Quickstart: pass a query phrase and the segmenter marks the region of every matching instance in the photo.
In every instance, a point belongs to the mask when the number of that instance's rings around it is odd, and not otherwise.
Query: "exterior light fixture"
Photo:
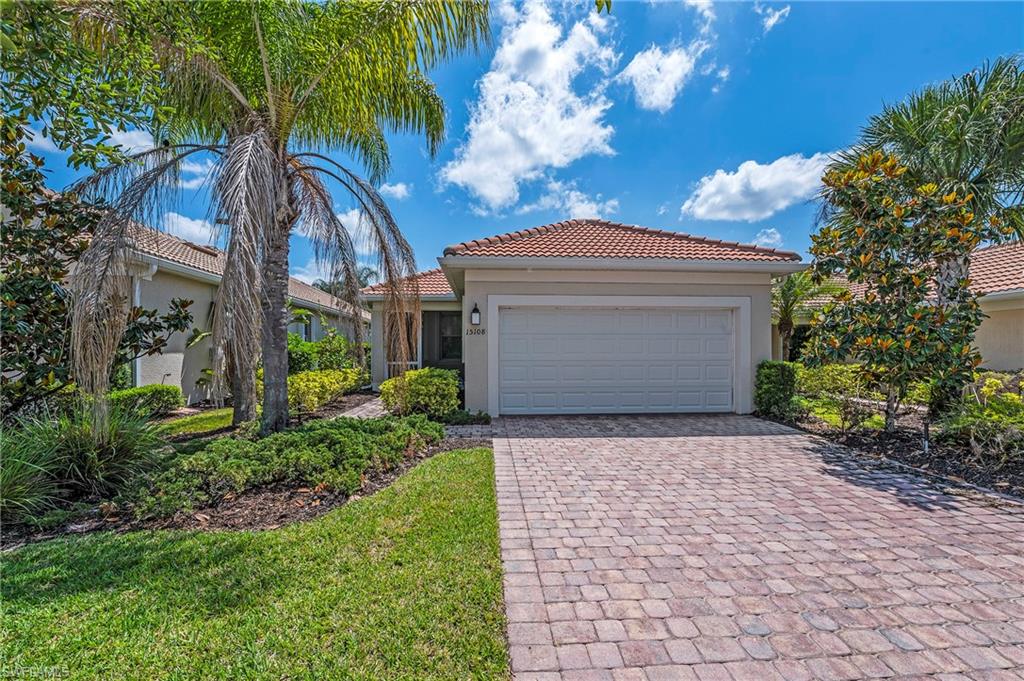
[[[474,306],[470,314],[470,321],[471,325],[476,326],[480,324],[481,317],[480,312],[478,306],[474,302]]]

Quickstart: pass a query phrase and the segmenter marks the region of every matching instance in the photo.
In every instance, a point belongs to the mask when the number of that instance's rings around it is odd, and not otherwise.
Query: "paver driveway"
[[[747,416],[648,417],[503,418],[493,431],[511,663],[517,679],[851,679],[934,675],[978,679],[1024,678],[1024,508],[947,495],[917,476],[864,468],[807,435]]]

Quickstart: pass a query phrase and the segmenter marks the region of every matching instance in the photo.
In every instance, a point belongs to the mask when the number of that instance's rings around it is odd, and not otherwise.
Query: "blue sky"
[[[815,212],[813,198],[826,154],[852,143],[868,116],[919,87],[966,71],[1000,55],[1024,51],[1024,3],[943,3],[799,2],[786,3],[634,2],[615,0],[611,16],[594,14],[590,0],[561,4],[537,1],[520,4],[494,3],[492,44],[477,54],[464,55],[431,74],[449,108],[447,142],[431,160],[422,139],[405,134],[390,137],[394,169],[383,188],[399,224],[415,249],[421,268],[434,267],[444,245],[574,217],[599,216],[618,221],[806,252]],[[181,203],[166,220],[167,229],[198,242],[208,239],[203,164],[186,169]],[[308,280],[319,274],[306,238],[293,236],[292,272]],[[73,177],[56,154],[46,151],[54,188],[61,188]],[[122,136],[128,144],[145,144],[147,136],[135,130]],[[344,216],[352,207],[339,190],[337,209]],[[45,151],[45,140],[37,140],[36,149]]]

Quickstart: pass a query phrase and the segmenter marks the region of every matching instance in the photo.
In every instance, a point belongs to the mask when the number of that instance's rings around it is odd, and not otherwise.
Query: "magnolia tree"
[[[911,382],[926,379],[939,394],[960,391],[982,359],[972,345],[975,331],[983,316],[966,276],[943,281],[941,300],[936,294],[938,274],[949,271],[948,263],[962,261],[983,241],[998,240],[1011,233],[998,214],[976,215],[974,196],[934,183],[919,184],[908,179],[907,168],[896,156],[876,152],[839,158],[823,176],[824,225],[812,238],[813,274],[821,280],[839,273],[866,287],[863,297],[854,298],[847,290],[812,318],[812,334],[804,354],[811,365],[850,360],[860,363],[871,379],[883,386],[886,394],[885,427],[890,432],[895,426],[895,416]]]

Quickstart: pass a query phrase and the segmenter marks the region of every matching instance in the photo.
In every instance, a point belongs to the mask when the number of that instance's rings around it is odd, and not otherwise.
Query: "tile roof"
[[[446,296],[455,294],[441,268],[437,268],[416,274],[412,279],[417,284],[419,296]],[[374,295],[381,294],[386,286],[383,282],[362,289],[363,295]]]
[[[204,273],[222,276],[226,262],[226,255],[224,251],[210,246],[196,244],[158,231],[151,228],[139,225],[132,235],[136,248],[139,252],[173,262]],[[331,295],[295,278],[289,277],[289,297],[298,302],[312,303],[326,308],[340,309],[351,312],[350,306]],[[360,310],[361,316],[366,316],[366,311]]]
[[[977,250],[972,254],[970,269],[971,289],[980,296],[1017,290],[1024,290],[1024,243],[1018,242],[988,246]],[[862,296],[868,287],[862,283],[852,283],[841,277],[835,277],[831,281],[849,289],[855,298]],[[808,308],[820,307],[830,300],[831,296],[823,296],[808,301]]]
[[[757,246],[717,240],[670,231],[623,224],[597,219],[573,219],[561,222],[457,244],[444,249],[445,256],[626,258],[656,258],[665,259],[778,262],[783,261],[800,261],[800,256],[796,253]]]

